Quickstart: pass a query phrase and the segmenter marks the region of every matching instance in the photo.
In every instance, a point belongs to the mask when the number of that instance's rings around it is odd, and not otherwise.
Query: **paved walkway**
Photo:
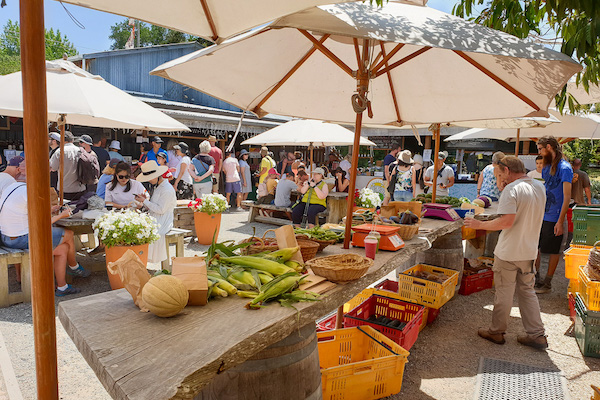
[[[518,308],[513,308],[506,345],[502,346],[492,344],[478,337],[476,331],[478,327],[487,325],[490,321],[493,298],[493,290],[482,291],[467,297],[458,295],[443,308],[436,322],[421,333],[417,342],[412,349],[405,372],[402,393],[389,399],[420,399],[461,400],[473,398],[479,358],[483,356],[562,370],[567,379],[572,399],[589,399],[592,394],[589,384],[600,384],[600,359],[583,358],[573,337],[566,333],[570,325],[566,295],[567,282],[564,276],[564,267],[561,262],[557,271],[552,294],[540,295],[543,318],[549,337],[550,349],[546,352],[540,352],[516,344],[516,335],[522,331]],[[30,304],[20,304],[0,309],[0,333],[5,345],[0,340],[0,400],[4,400],[10,394],[10,400],[20,400],[12,392],[7,392],[7,380],[12,382],[8,357],[23,399],[35,399],[36,393],[34,352]],[[109,396],[57,320],[57,335],[59,388],[62,399],[109,400]],[[258,236],[273,226],[247,223],[247,213],[224,213],[219,240],[241,240],[252,234],[254,227]],[[82,296],[109,290],[105,273],[99,271],[86,280],[75,280],[74,285],[82,289]],[[198,254],[208,246],[186,245],[185,255]]]

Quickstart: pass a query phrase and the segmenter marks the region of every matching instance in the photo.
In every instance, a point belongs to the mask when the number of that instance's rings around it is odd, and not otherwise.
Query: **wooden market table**
[[[187,307],[181,315],[167,319],[156,318],[153,314],[140,312],[124,289],[61,302],[57,313],[66,331],[108,392],[115,399],[191,399],[204,397],[195,397],[220,373],[241,364],[260,351],[289,337],[298,336],[296,332],[338,308],[371,284],[400,268],[416,253],[425,252],[435,240],[461,229],[462,220],[453,222],[425,219],[421,227],[427,230],[407,242],[405,248],[395,252],[378,252],[374,264],[362,278],[344,285],[339,285],[325,294],[320,302],[295,304],[297,310],[273,304],[259,310],[246,310],[243,305],[249,300],[236,297],[215,300],[203,307]],[[341,253],[348,251],[364,255],[364,248],[343,250],[341,246],[329,246],[322,255]],[[310,398],[321,398],[320,391]],[[261,382],[268,386],[272,382]]]
[[[87,235],[87,247],[91,249],[95,248],[97,244],[95,239],[93,227],[94,219],[77,218],[69,217],[58,220],[53,225],[60,227],[71,230],[76,237],[83,235]],[[81,242],[79,243],[76,242],[77,247],[81,247]]]

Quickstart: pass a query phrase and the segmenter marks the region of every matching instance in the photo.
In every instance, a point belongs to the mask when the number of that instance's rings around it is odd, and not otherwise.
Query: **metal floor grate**
[[[548,369],[481,357],[474,400],[569,400],[566,382],[560,371]]]

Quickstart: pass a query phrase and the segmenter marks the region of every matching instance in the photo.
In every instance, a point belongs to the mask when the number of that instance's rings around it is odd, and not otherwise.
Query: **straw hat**
[[[168,170],[168,166],[159,166],[155,160],[151,160],[141,165],[141,173],[137,176],[137,181],[142,182],[147,182],[160,176],[164,174]]]
[[[414,161],[411,157],[411,153],[409,150],[405,150],[398,154],[398,155],[397,159],[405,164],[412,164],[415,162]]]
[[[325,176],[325,174],[324,169],[319,167],[320,168],[315,168],[314,171],[311,172],[311,174],[319,174],[323,176]]]

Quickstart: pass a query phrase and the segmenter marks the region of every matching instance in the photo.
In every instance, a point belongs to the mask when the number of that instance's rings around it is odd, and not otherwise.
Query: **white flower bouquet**
[[[360,207],[371,208],[376,208],[382,206],[383,200],[381,194],[377,193],[372,190],[367,188],[362,188],[364,189],[357,190],[355,194],[355,202],[356,206]]]
[[[157,221],[154,217],[136,210],[128,209],[123,211],[119,210],[113,210],[97,218],[93,224],[93,228],[95,232],[106,247],[121,246],[132,246],[152,243],[159,239]]]
[[[226,197],[220,194],[206,194],[195,200],[190,201],[188,207],[194,210],[194,212],[203,212],[209,214],[209,215],[221,213],[225,211],[229,208],[229,204],[227,202]]]

